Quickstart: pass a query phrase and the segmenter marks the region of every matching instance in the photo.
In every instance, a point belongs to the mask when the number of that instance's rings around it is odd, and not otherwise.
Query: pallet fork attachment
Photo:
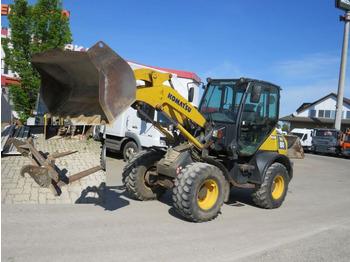
[[[69,155],[78,152],[76,151],[69,151],[51,155],[48,155],[46,158],[34,147],[32,137],[25,141],[21,141],[17,139],[11,138],[8,143],[13,143],[22,156],[28,157],[32,158],[33,165],[26,165],[22,167],[20,173],[23,178],[27,172],[40,187],[46,188],[50,189],[54,196],[59,196],[61,192],[60,188],[86,176],[98,171],[102,170],[102,166],[96,166],[87,170],[80,172],[69,177],[63,177],[59,175],[58,169],[55,164],[55,159]]]

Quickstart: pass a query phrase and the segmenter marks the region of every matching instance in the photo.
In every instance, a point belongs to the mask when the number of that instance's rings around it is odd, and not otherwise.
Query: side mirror
[[[192,88],[189,88],[188,93],[188,100],[189,102],[193,102],[194,94],[194,87],[190,87]]]
[[[254,85],[252,88],[250,100],[251,103],[258,103],[260,100],[261,93],[262,87],[260,86]]]

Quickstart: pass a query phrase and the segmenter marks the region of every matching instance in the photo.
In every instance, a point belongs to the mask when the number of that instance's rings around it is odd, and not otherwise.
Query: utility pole
[[[335,125],[335,129],[340,130],[341,130],[342,111],[343,101],[344,86],[345,80],[345,75],[347,59],[348,42],[349,36],[350,14],[350,1],[348,0],[336,0],[336,7],[346,11],[345,16],[345,17],[340,16],[340,21],[344,21],[345,23],[343,41],[342,53],[340,70],[338,88],[337,101],[336,112]]]

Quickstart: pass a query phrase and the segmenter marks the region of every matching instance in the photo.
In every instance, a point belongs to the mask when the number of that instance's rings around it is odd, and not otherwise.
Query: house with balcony
[[[324,97],[314,102],[310,103],[304,103],[291,115],[280,118],[280,121],[289,122],[290,124],[290,131],[294,128],[307,128],[311,129],[317,127],[334,128],[335,118],[336,113],[337,95],[332,92]],[[345,131],[348,128],[350,128],[350,99],[343,97],[342,115],[341,126],[341,130]]]

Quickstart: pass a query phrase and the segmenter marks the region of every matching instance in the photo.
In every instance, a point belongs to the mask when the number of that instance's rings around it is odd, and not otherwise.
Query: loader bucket
[[[299,159],[303,159],[304,157],[304,151],[300,141],[300,139],[298,136],[290,135],[284,135],[284,137],[287,141],[288,148],[287,151],[287,156],[290,158]]]
[[[103,42],[101,41],[97,43],[86,52],[64,51],[60,49],[49,50],[41,53],[34,54],[31,62],[38,71],[41,76],[41,97],[50,114],[72,120],[79,119],[79,122],[89,124],[99,124],[102,122],[111,123],[135,101],[136,97],[136,82],[134,74],[128,63]]]

